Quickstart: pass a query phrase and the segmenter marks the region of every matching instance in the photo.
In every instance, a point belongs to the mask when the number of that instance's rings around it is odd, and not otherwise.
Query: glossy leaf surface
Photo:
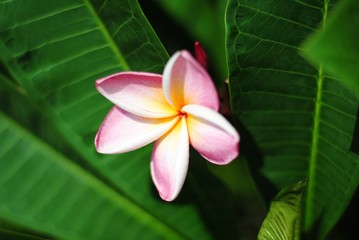
[[[333,1],[245,1],[231,0],[227,10],[227,46],[230,74],[230,87],[234,112],[241,124],[242,149],[246,154],[258,184],[268,203],[278,190],[295,183],[304,178],[309,177],[303,218],[305,231],[314,234],[317,240],[324,238],[341,216],[357,186],[359,177],[357,148],[355,142],[357,137],[354,133],[357,120],[358,99],[338,81],[326,75],[322,67],[314,68],[299,55],[300,47],[303,41],[320,26],[321,22],[325,20],[334,3]]]

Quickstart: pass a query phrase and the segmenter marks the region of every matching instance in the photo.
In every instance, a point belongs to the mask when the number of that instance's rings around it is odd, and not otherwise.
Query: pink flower
[[[142,72],[122,72],[97,80],[96,84],[97,90],[115,105],[107,115],[99,130],[95,139],[96,148],[98,152],[107,154],[122,153],[137,149],[154,141],[151,163],[151,174],[155,185],[162,199],[172,201],[177,197],[184,183],[187,173],[189,158],[189,143],[193,146],[204,158],[213,163],[222,165],[230,162],[238,156],[239,135],[235,129],[223,116],[218,113],[219,103],[218,96],[214,85],[205,69],[186,51],[181,51],[174,54],[167,63],[162,76],[158,74]]]

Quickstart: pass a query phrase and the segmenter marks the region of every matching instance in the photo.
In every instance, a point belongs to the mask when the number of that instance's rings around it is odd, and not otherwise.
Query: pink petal
[[[177,110],[188,104],[193,104],[205,106],[216,111],[218,110],[219,106],[218,94],[212,81],[206,70],[194,59],[188,51],[181,51],[174,54],[166,64],[163,75],[163,89],[167,99]]]
[[[187,113],[187,122],[190,141],[191,145],[205,158],[210,162],[221,165],[229,163],[237,157],[239,153],[239,147],[238,147],[240,138],[235,128],[220,114],[208,108],[197,105],[187,105],[181,110]]]
[[[167,201],[171,201],[175,199],[179,193],[184,183],[187,173],[189,157],[189,145],[187,128],[185,118],[181,119],[172,130],[155,142],[152,155],[151,168],[152,179],[162,199]]]
[[[171,129],[179,120],[179,117],[163,118],[164,119],[146,118],[140,117],[127,112],[117,107],[113,107],[104,120],[95,138],[95,145],[98,152],[107,154],[128,152],[146,145],[154,141]]]
[[[173,116],[177,114],[177,111],[167,102],[162,89],[162,79],[161,75],[149,73],[135,72],[122,72],[97,80],[96,82],[96,86],[99,92],[116,105],[130,113],[144,117],[155,118],[159,118]]]

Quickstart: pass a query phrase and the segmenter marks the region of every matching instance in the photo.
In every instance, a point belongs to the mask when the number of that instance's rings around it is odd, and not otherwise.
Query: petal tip
[[[103,154],[107,154],[112,153],[107,151],[106,150],[106,149],[103,144],[103,142],[102,144],[99,136],[100,132],[100,130],[96,135],[94,143],[96,151],[99,153]]]
[[[161,176],[157,176],[154,164],[153,165],[153,161],[151,161],[151,173],[153,182],[156,188],[161,199],[165,201],[170,202],[176,199],[179,194],[182,187],[182,184],[180,184],[180,187],[172,186],[169,179],[165,179],[160,177]]]
[[[94,140],[94,144],[96,151],[100,153],[101,151],[101,146],[99,142],[100,142],[99,138],[99,134],[101,129],[101,126],[100,128],[96,135]]]
[[[240,144],[239,140],[239,135],[237,135],[238,137],[234,139],[234,146],[233,151],[229,153],[223,161],[216,161],[215,163],[219,165],[225,165],[230,163],[239,157],[240,153],[240,149],[239,148]]]
[[[225,162],[224,160],[224,164],[228,164],[230,163],[239,157],[240,153],[239,147],[239,143],[238,141],[234,150],[231,154],[229,154],[227,159],[226,160]]]
[[[219,165],[226,165],[230,163],[239,157],[239,146],[237,146],[237,147],[233,152],[229,153],[224,157],[226,158],[220,159],[211,159],[206,156],[201,154],[205,159],[214,164]]]
[[[161,199],[167,202],[171,202],[175,200],[178,195],[179,194],[174,195],[170,195],[162,194],[160,191],[159,193],[159,197],[160,195]]]

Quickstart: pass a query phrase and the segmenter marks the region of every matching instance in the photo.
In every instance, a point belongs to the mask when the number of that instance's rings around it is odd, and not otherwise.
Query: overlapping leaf
[[[268,215],[264,221],[258,235],[258,240],[296,240],[300,239],[301,233],[301,224],[302,200],[304,193],[307,179],[305,179],[290,187],[291,188],[284,189],[275,197],[271,203]]]
[[[354,91],[359,97],[359,44],[359,34],[357,30],[359,27],[359,20],[355,20],[359,18],[359,2],[355,0],[348,0],[338,3],[340,4],[333,13],[329,15],[329,19],[325,22],[325,27],[319,31],[313,34],[303,46],[304,50],[303,55],[314,64],[318,66],[322,64],[325,71],[341,79],[345,85]]]
[[[246,153],[253,171],[268,201],[278,190],[296,182],[305,177],[309,177],[307,193],[305,201],[304,221],[305,231],[310,232],[319,239],[323,239],[342,214],[358,184],[359,174],[358,167],[359,157],[353,150],[352,144],[356,137],[354,132],[357,119],[358,100],[336,80],[325,75],[322,68],[315,69],[298,55],[299,47],[309,34],[317,29],[332,7],[333,1],[249,1],[230,0],[227,13],[227,45],[230,73],[230,85],[234,112],[242,125],[242,148]]]
[[[0,1],[0,58],[6,70],[24,89],[30,98],[34,99],[50,120],[61,132],[67,140],[98,173],[97,177],[103,179],[116,190],[116,198],[120,198],[143,210],[139,215],[150,216],[143,224],[154,232],[163,232],[154,225],[165,223],[166,228],[185,238],[210,238],[217,234],[227,238],[237,235],[233,211],[226,190],[209,176],[203,181],[192,172],[179,201],[169,205],[159,200],[152,188],[149,171],[150,147],[126,154],[108,157],[97,154],[93,146],[93,139],[98,127],[111,106],[94,88],[94,80],[114,72],[126,70],[136,70],[160,72],[168,56],[159,42],[135,1],[95,1],[72,0],[46,1],[36,1],[16,0],[16,1]],[[42,230],[51,234],[58,227],[57,222],[52,222],[52,212],[47,216],[43,215],[42,221],[54,226]],[[128,234],[141,232],[141,225],[134,224],[132,228],[121,228]],[[124,222],[114,221],[108,228],[117,228],[127,226]],[[81,229],[73,230],[81,239],[82,229],[95,228],[84,224]],[[37,198],[37,194],[19,192],[27,197]],[[57,230],[70,231],[71,226],[64,225]],[[50,198],[57,196],[55,191],[46,195]],[[38,228],[28,222],[21,222],[31,227]],[[9,211],[5,218],[15,217]],[[5,162],[9,158],[1,157],[0,162]],[[70,195],[75,195],[76,190],[72,189]],[[92,194],[100,197],[101,191]],[[210,187],[204,183],[209,181],[212,183]],[[8,173],[15,179],[18,175]],[[97,208],[97,212],[101,215],[101,208]],[[84,211],[83,217],[91,211]],[[127,207],[119,202],[121,208]],[[79,226],[81,217],[75,225]],[[196,191],[191,190],[196,185]],[[77,209],[73,208],[74,215]],[[199,171],[207,171],[203,168]],[[28,167],[33,168],[35,164]],[[71,189],[71,184],[67,186]]]

